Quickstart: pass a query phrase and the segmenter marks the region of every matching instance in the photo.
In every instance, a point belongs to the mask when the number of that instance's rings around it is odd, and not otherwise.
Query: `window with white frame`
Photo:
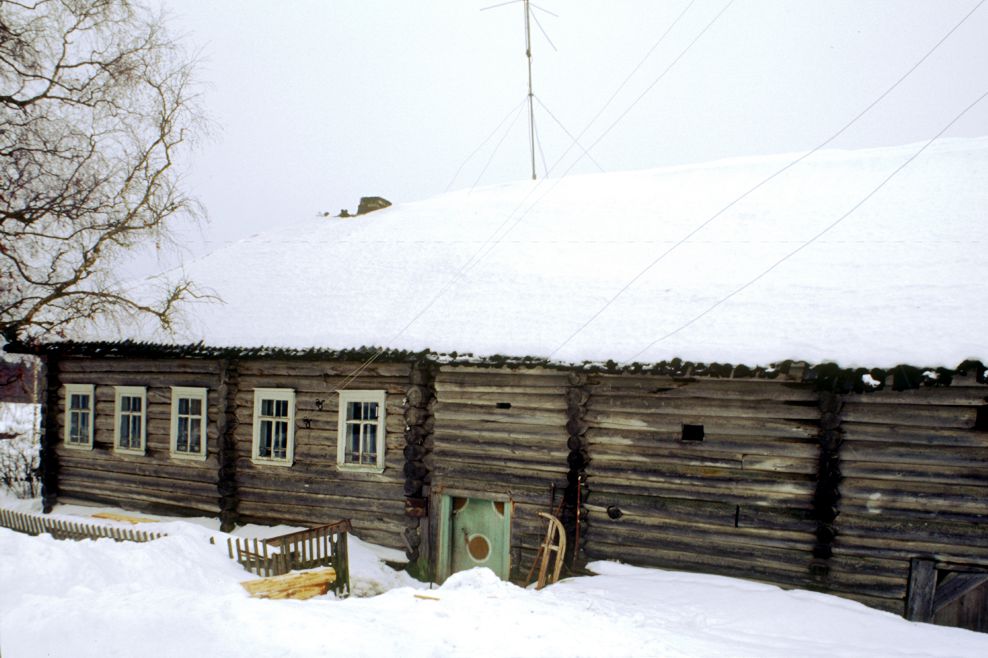
[[[207,388],[171,387],[171,419],[170,448],[172,457],[199,459],[204,460],[207,455]]]
[[[386,393],[382,390],[346,390],[340,392],[338,431],[338,448],[337,461],[340,466],[350,468],[383,471],[385,467],[385,403]]]
[[[93,434],[95,403],[94,386],[83,384],[65,384],[65,418],[63,439],[66,446],[75,448],[92,449],[93,445]]]
[[[146,426],[146,387],[115,386],[114,447],[115,452],[139,454],[144,454],[145,450]]]
[[[254,389],[253,438],[252,458],[254,462],[275,465],[292,465],[294,458],[295,391],[291,389]]]

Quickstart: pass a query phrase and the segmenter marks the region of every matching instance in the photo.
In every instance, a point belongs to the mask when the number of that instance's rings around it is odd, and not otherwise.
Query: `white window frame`
[[[208,452],[208,410],[208,388],[171,386],[171,393],[170,455],[174,458],[203,461],[207,458]],[[179,410],[179,403],[181,399],[196,400],[201,402],[200,427],[200,449],[196,452],[178,450]],[[191,419],[196,416],[190,413],[186,415]]]
[[[115,386],[114,425],[114,433],[113,448],[116,453],[139,455],[144,455],[146,451],[147,423],[147,388],[142,386]],[[125,448],[120,447],[120,424],[123,413],[121,406],[123,397],[133,397],[141,399],[140,420],[141,427],[139,435],[140,445],[136,448],[129,447]]]
[[[252,461],[256,464],[283,466],[292,466],[294,462],[295,424],[295,389],[275,388],[255,388],[254,392],[252,446]],[[266,400],[281,401],[287,401],[287,415],[284,419],[287,423],[287,433],[286,458],[269,457],[260,455],[260,447],[261,423],[269,418],[261,415],[262,402]],[[277,417],[280,421],[282,417]]]
[[[64,406],[65,417],[63,431],[63,443],[65,447],[80,450],[93,450],[93,445],[96,401],[95,396],[95,386],[90,384],[64,384],[65,399]],[[85,442],[74,442],[70,440],[72,410],[71,405],[71,399],[73,395],[84,395],[89,397],[89,417],[87,437]]]
[[[339,469],[379,472],[383,472],[385,468],[386,442],[386,390],[342,390],[339,395],[337,449],[337,464]],[[346,462],[346,449],[347,425],[355,421],[348,418],[348,405],[352,402],[378,403],[376,463],[372,464],[360,464]]]

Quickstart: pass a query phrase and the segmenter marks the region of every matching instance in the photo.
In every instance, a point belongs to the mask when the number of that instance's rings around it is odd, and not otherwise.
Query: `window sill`
[[[82,451],[93,451],[93,444],[91,443],[86,444],[78,443],[69,443],[63,441],[62,446],[66,448],[71,450]]]
[[[251,461],[254,465],[263,466],[289,467],[293,467],[293,461],[278,459],[271,459],[259,457],[252,457]]]
[[[362,465],[354,464],[338,463],[337,468],[342,471],[363,472],[374,473],[379,474],[385,472],[385,467],[374,465]]]
[[[208,455],[205,453],[201,454],[176,452],[173,451],[169,453],[169,458],[185,461],[192,461],[203,462],[207,460]]]
[[[143,448],[138,449],[134,449],[114,448],[113,451],[114,454],[126,456],[145,456],[147,451]]]

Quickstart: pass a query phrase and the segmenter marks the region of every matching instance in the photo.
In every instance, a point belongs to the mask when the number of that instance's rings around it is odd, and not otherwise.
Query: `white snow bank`
[[[365,656],[647,656],[988,656],[988,635],[915,623],[834,597],[721,577],[659,571],[601,562],[590,565],[600,575],[567,580],[538,592],[499,581],[490,570],[478,569],[453,575],[444,586],[430,590],[405,586],[400,576],[382,584],[380,597],[338,600],[329,595],[303,602],[249,599],[237,583],[248,576],[205,538],[212,532],[195,524],[166,523],[173,536],[145,544],[116,543],[109,540],[73,542],[25,536],[0,528],[0,653],[11,658],[114,656]],[[353,574],[360,579],[368,569],[387,570],[359,540],[351,544]]]
[[[374,345],[390,348],[554,357],[560,361],[628,360],[656,339],[692,320],[848,212],[921,147],[915,145],[856,151],[820,151],[742,199],[682,245],[676,243],[750,189],[796,158],[792,155],[736,159],[649,171],[572,177],[458,192],[349,219],[314,218],[243,240],[189,265],[186,273],[202,287],[219,295],[224,302],[186,304],[183,328],[167,335],[134,325],[109,327],[73,338],[150,340],[180,344],[340,349]],[[952,367],[968,358],[988,359],[981,329],[988,323],[983,284],[988,278],[988,138],[941,140],[933,145],[837,227],[705,317],[636,357],[643,362],[677,358],[762,365],[786,359],[886,367],[902,363]],[[562,350],[552,352],[638,274],[669,249],[673,249]]]

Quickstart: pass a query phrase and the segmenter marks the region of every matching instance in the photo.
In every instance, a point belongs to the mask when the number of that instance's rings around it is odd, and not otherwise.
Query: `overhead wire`
[[[658,343],[664,341],[695,323],[735,296],[756,283],[790,258],[815,242],[850,216],[874,196],[893,178],[915,160],[960,119],[988,96],[988,89],[953,118],[918,150],[890,173],[876,186],[846,212],[809,239],[783,256],[757,275],[673,330],[654,340],[638,352],[631,356],[629,360],[635,360]]]
[[[536,182],[517,208],[486,238],[481,246],[402,327],[387,342],[393,343],[427,312],[446,292],[457,283],[470,268],[486,256],[485,247],[492,241],[502,239],[521,219],[520,217],[511,228],[498,238],[498,234],[525,203],[534,190],[538,189],[545,182],[545,177]],[[697,0],[690,0],[686,7],[682,10],[651,47],[646,54],[623,80],[601,108],[585,126],[574,142],[581,138],[604,112],[653,53],[665,40],[694,4]],[[365,370],[386,352],[386,348],[380,348],[349,375],[335,391],[343,390]],[[735,0],[730,0],[727,4],[703,30],[700,36],[708,30]],[[547,174],[561,162],[573,147],[572,143],[555,163],[547,170]],[[677,63],[684,54],[690,50],[699,38],[698,35],[676,59]],[[510,4],[518,0],[514,0],[484,8],[489,9]],[[660,77],[664,76],[671,67],[667,68]],[[655,81],[649,88],[655,86]],[[517,119],[517,113],[512,125]]]
[[[890,86],[855,116],[822,142],[757,183],[704,221],[649,263],[625,284],[590,317],[549,353],[549,359],[561,350],[598,318],[620,297],[632,286],[667,256],[735,205],[769,182],[814,154],[835,140],[883,100],[914,72],[988,0],[981,0],[949,30],[918,60]]]
[[[479,174],[470,189],[471,191],[476,188],[480,181],[483,177],[507,136],[511,131],[518,119],[521,115],[524,108],[524,103],[517,110],[514,117],[509,125],[502,135],[500,139],[495,146],[490,156]]]
[[[588,148],[592,150],[630,111],[636,105],[652,90],[713,26],[736,0],[729,0],[723,7],[704,27],[674,59],[618,117]],[[578,156],[567,168],[560,177],[553,179],[548,188],[544,191],[519,215],[512,222],[511,218],[522,208],[536,188],[530,191],[511,215],[506,218],[501,227],[507,226],[506,230],[496,239],[490,242],[487,247],[474,261],[468,265],[467,270],[471,269],[496,248],[500,243],[528,214],[537,205],[549,194],[553,191],[560,181],[566,177],[581,160],[583,156]],[[572,148],[572,143],[564,154],[555,164],[559,163]],[[580,135],[585,133],[586,129]]]
[[[460,165],[444,190],[448,192],[462,171],[464,167],[490,140],[500,129],[508,119],[524,105],[527,101],[527,97],[523,97],[521,101],[507,113],[491,132],[467,157]]]
[[[543,102],[537,95],[534,98],[541,108],[547,113],[572,142],[578,145],[585,157],[589,159],[602,173],[604,169],[588,150],[584,148],[570,132],[547,106]]]

